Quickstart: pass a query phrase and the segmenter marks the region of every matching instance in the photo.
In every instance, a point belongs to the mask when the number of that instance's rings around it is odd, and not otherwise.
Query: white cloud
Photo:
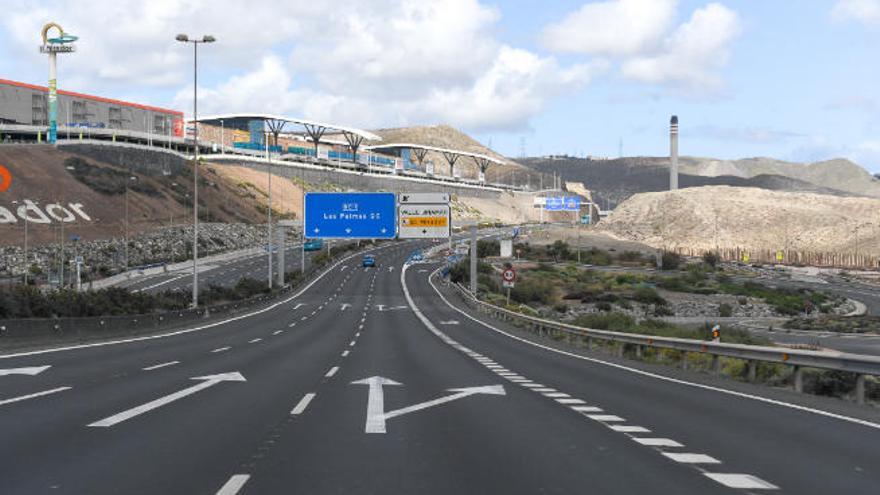
[[[833,19],[840,21],[854,20],[862,23],[875,25],[880,24],[880,0],[838,0],[830,12]]]
[[[219,42],[200,49],[200,113],[238,111],[284,113],[363,126],[445,122],[477,130],[524,127],[550,98],[583,85],[601,64],[562,66],[554,59],[504,45],[492,33],[501,12],[476,0],[336,0],[332,2],[241,0],[95,0],[85,3],[44,0],[31,8],[9,11],[0,21],[17,53],[34,65],[46,63],[36,50],[39,28],[52,18],[80,37],[78,53],[62,61],[62,86],[76,82],[75,89],[113,96],[148,93],[163,94],[179,108],[190,110],[190,89],[179,89],[191,82],[192,49],[173,40],[176,33],[213,34]]]
[[[551,51],[606,55],[629,55],[639,53],[659,42],[671,27],[678,0],[614,0],[604,2],[588,3],[559,22],[546,27],[541,35],[542,44]]]
[[[651,83],[672,83],[690,89],[705,91],[712,91],[721,86],[721,80],[715,72],[725,65],[729,57],[729,43],[739,35],[741,28],[739,18],[736,12],[718,3],[712,3],[693,12],[689,21],[678,27],[674,33],[665,40],[658,54],[639,56],[625,62],[621,69],[623,75],[636,80]]]

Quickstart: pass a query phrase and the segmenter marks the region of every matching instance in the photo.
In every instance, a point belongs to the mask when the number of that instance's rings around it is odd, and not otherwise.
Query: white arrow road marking
[[[44,366],[24,367],[20,368],[6,369],[0,369],[0,376],[17,375],[21,375],[34,376],[50,368],[52,365],[46,365]]]
[[[369,385],[369,390],[365,433],[386,433],[386,421],[389,419],[474,395],[480,394],[497,395],[506,395],[503,385],[495,385],[449,389],[453,394],[388,412],[384,412],[384,392],[382,387],[386,385],[394,385],[398,386],[402,384],[383,377],[376,376],[353,382],[351,384],[358,384]]]
[[[389,272],[392,272],[394,270],[394,266],[389,266],[388,269]]]
[[[68,390],[69,390],[73,387],[60,387],[44,391],[26,395],[4,400],[0,400],[0,406],[30,399]]]
[[[150,411],[158,408],[226,381],[242,382],[246,381],[245,377],[238,372],[225,373],[191,378],[194,380],[202,380],[202,383],[187,388],[152,401],[93,423],[86,426],[90,427],[111,427],[117,424]]]
[[[343,311],[349,307],[351,307],[351,304],[349,303],[342,303],[340,309],[342,311]]]
[[[349,265],[343,265],[340,269],[340,271],[344,271],[348,266]]]
[[[459,321],[457,320],[449,320],[447,321],[440,321],[439,323],[442,325],[459,325]]]

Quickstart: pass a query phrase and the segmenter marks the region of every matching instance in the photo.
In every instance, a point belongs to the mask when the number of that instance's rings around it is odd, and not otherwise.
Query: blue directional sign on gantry
[[[394,193],[322,193],[306,193],[304,204],[304,225],[305,237],[310,238],[337,239],[390,239],[396,236],[396,198]]]

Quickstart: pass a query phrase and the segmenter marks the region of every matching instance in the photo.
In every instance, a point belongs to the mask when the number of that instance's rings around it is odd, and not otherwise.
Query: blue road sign
[[[396,237],[396,198],[394,193],[306,193],[304,208],[304,229],[306,238],[341,239],[390,239]]]
[[[576,196],[571,197],[546,197],[545,210],[552,211],[579,211],[581,199]]]
[[[559,211],[563,209],[564,203],[562,197],[547,197],[545,204],[545,209],[549,211]]]

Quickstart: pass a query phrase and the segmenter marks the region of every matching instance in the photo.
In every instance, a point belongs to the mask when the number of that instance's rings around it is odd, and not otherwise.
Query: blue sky
[[[94,0],[86,10],[79,3],[56,1],[18,2],[0,21],[0,77],[44,84],[47,64],[37,52],[39,27],[53,19],[81,38],[79,52],[60,61],[59,87],[188,110],[191,88],[191,53],[172,40],[177,32],[216,34],[219,42],[200,53],[202,112],[247,111],[281,113],[363,127],[447,123],[460,128],[509,156],[548,154],[616,156],[621,138],[625,155],[665,155],[669,115],[680,115],[683,154],[723,158],[766,156],[798,161],[813,161],[842,156],[880,172],[880,68],[875,51],[880,41],[880,0],[745,0],[735,1],[647,0],[569,1],[391,0],[316,2],[298,0],[271,2]]]

